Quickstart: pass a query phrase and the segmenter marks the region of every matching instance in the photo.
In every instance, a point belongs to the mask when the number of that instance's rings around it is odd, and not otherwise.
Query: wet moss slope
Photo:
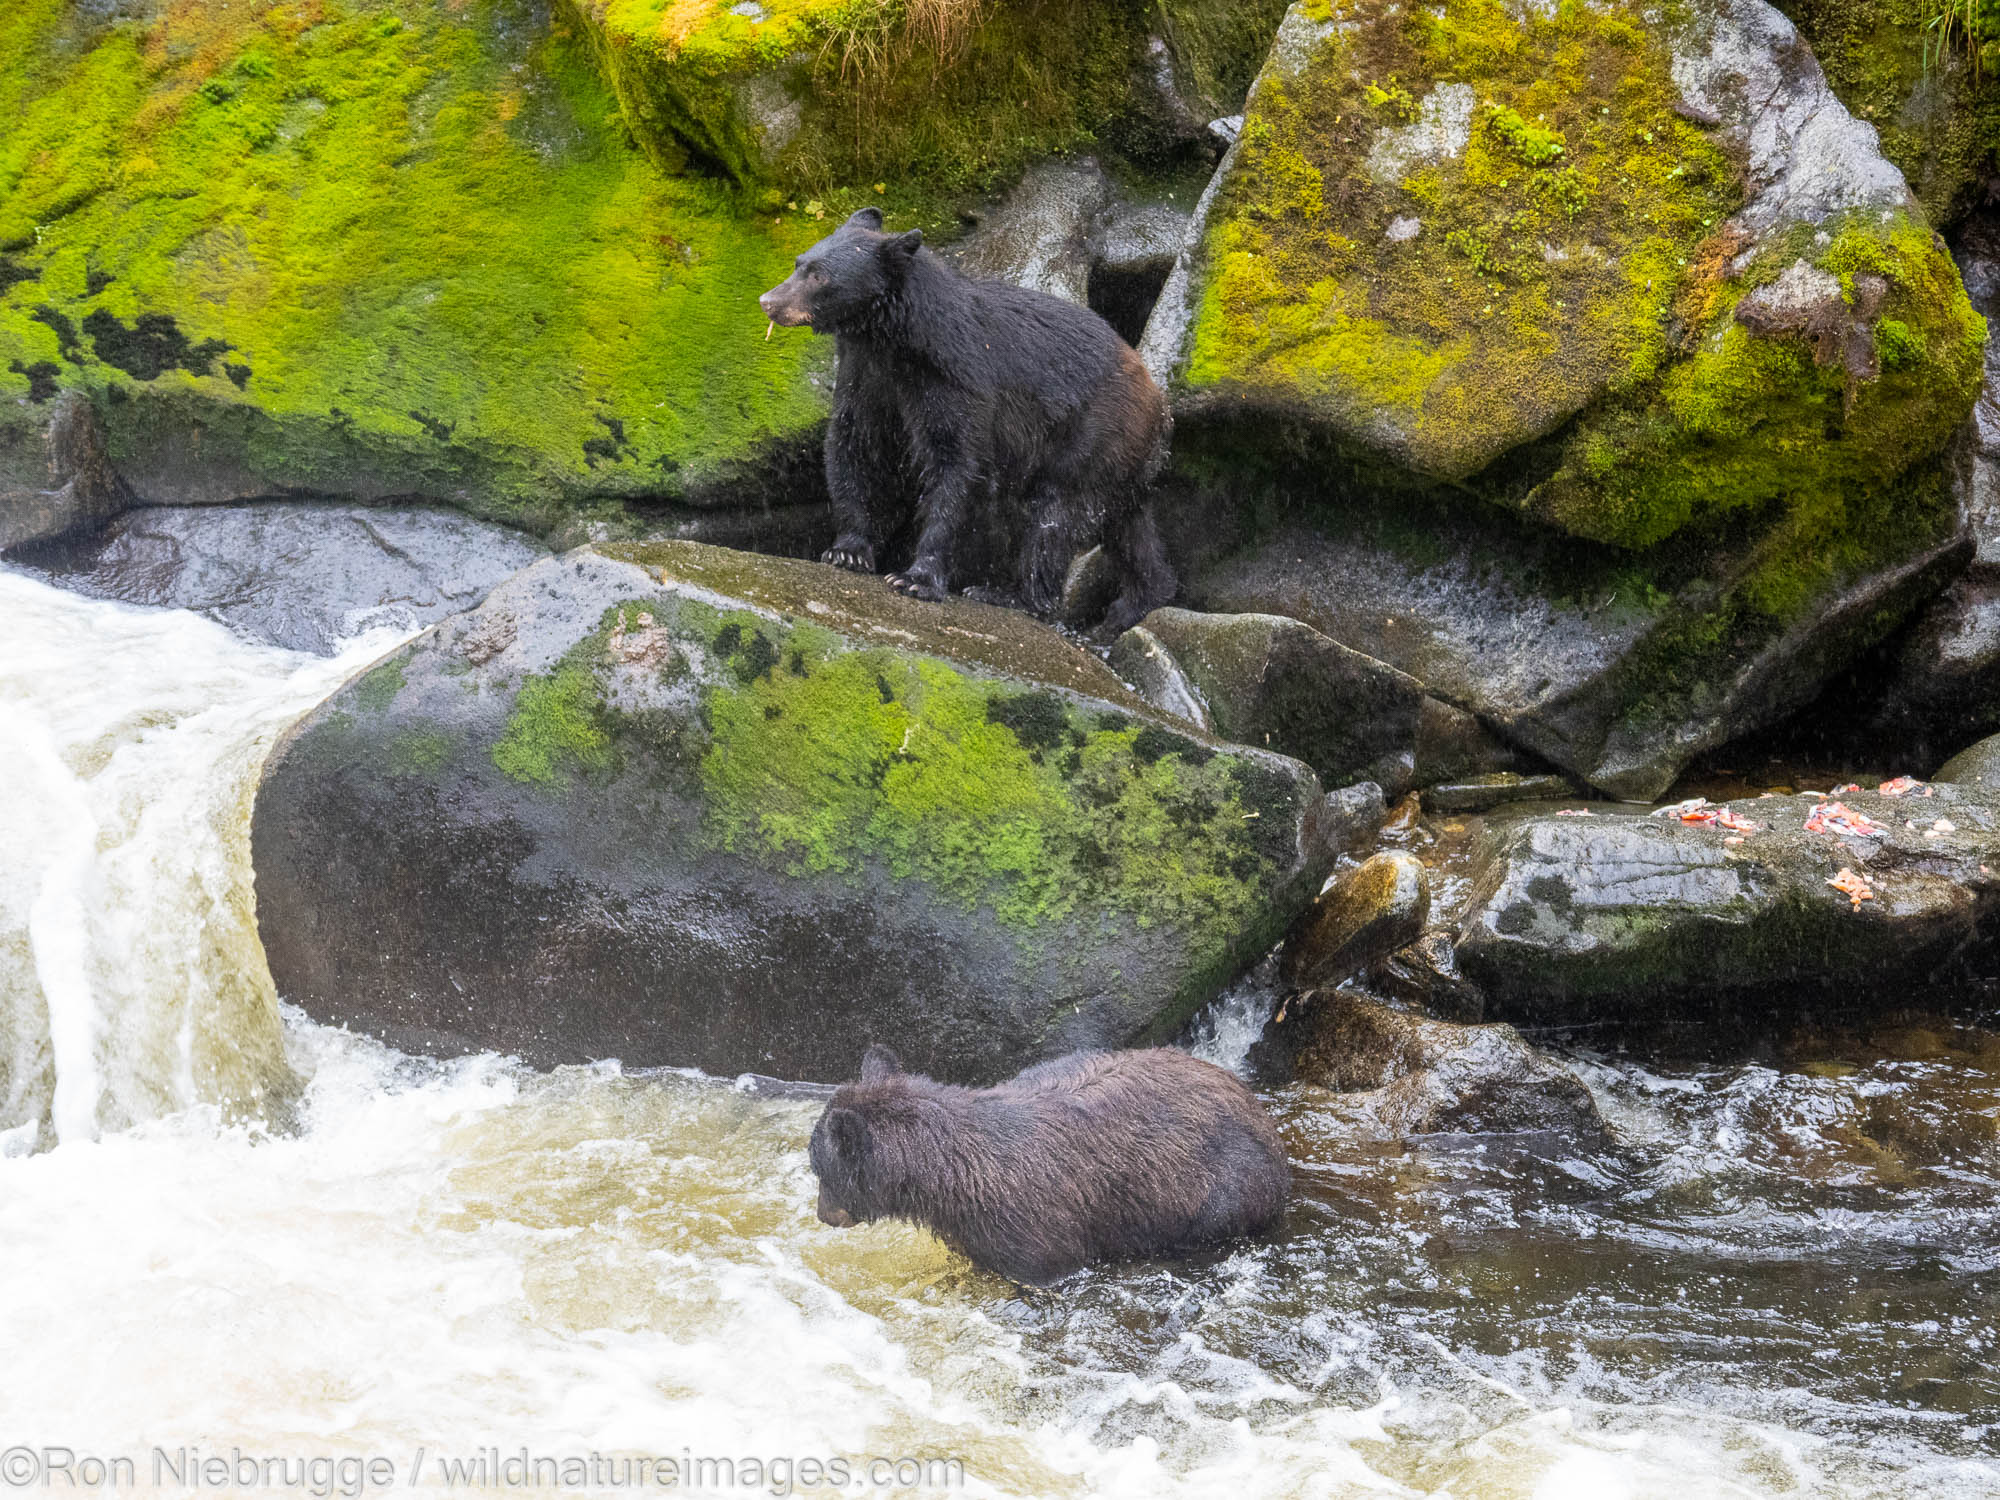
[[[200,499],[276,491],[430,495],[531,525],[609,496],[699,498],[750,460],[805,437],[822,416],[824,352],[806,340],[764,342],[753,301],[819,228],[809,221],[749,215],[728,191],[695,177],[664,177],[632,142],[583,42],[526,0],[253,0],[228,7],[171,2],[102,24],[61,0],[19,0],[0,20],[0,394],[18,427],[62,385],[90,393],[122,470],[154,497]]]

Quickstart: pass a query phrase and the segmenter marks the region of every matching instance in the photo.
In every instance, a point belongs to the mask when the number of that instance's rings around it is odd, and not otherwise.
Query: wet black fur
[[[835,1226],[895,1217],[925,1225],[978,1264],[1024,1283],[1045,1284],[1094,1261],[1174,1256],[1261,1231],[1279,1219],[1290,1181],[1286,1155],[1270,1118],[1249,1090],[1229,1072],[1171,1049],[1076,1054],[1041,1064],[998,1086],[973,1091],[903,1072],[893,1052],[876,1045],[865,1056],[859,1081],[838,1088],[812,1133],[809,1158],[820,1182],[818,1216]]]
[[[966,579],[995,585],[1044,615],[1056,607],[1072,557],[1101,542],[1120,570],[1121,593],[1104,623],[1120,630],[1172,598],[1176,584],[1144,497],[1166,458],[1172,426],[1163,396],[1133,351],[1098,314],[1058,298],[997,282],[968,280],[921,245],[921,231],[883,235],[879,211],[866,208],[797,259],[795,273],[759,300],[773,320],[836,336],[839,368],[824,458],[839,532],[823,560],[870,573],[887,552],[912,558],[890,581],[905,592],[935,600]]]

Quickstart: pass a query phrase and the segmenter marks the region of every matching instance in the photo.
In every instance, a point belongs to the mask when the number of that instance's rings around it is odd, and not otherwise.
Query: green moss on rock
[[[722,0],[569,0],[623,104],[634,134],[670,170],[693,157],[721,168],[740,182],[818,193],[877,178],[915,179],[931,190],[989,189],[1038,156],[1104,141],[1142,152],[1161,146],[1158,102],[1149,97],[1152,37],[1163,36],[1182,84],[1207,110],[1225,114],[1240,97],[1284,8],[1277,0],[1122,0],[1078,7],[1047,0],[991,0],[960,22],[947,6],[913,6],[901,0],[761,0],[751,7]]]
[[[807,219],[752,214],[730,193],[694,176],[663,177],[633,145],[584,43],[513,0],[331,0],[165,7],[154,17],[93,22],[64,0],[25,0],[0,12],[0,245],[12,270],[0,280],[0,397],[30,397],[39,366],[92,395],[119,467],[165,497],[281,491],[432,495],[487,513],[546,525],[561,508],[619,496],[694,498],[773,446],[803,441],[823,415],[826,351],[804,337],[768,342],[753,300],[821,230]]]
[[[1519,21],[1500,0],[1461,0],[1413,11],[1363,0],[1316,20],[1295,10],[1291,38],[1259,82],[1236,163],[1212,221],[1184,384],[1214,400],[1261,399],[1293,405],[1432,479],[1463,480],[1518,443],[1545,434],[1593,400],[1649,382],[1670,359],[1672,302],[1698,245],[1739,201],[1734,166],[1698,127],[1679,117],[1666,42],[1631,6],[1566,6]],[[1377,103],[1385,77],[1414,108]]]
[[[1160,746],[1161,730],[1128,721],[1108,729],[1083,707],[965,674],[942,662],[883,650],[804,654],[803,667],[712,689],[704,705],[714,738],[702,765],[710,828],[722,846],[804,873],[858,872],[877,860],[897,879],[919,879],[970,908],[986,903],[1011,926],[1035,927],[1091,906],[1122,910],[1140,925],[1229,929],[1249,921],[1256,884],[1278,872],[1259,845],[1255,825],[1263,809],[1235,760],[1218,760],[1190,740]],[[1053,704],[1061,727],[1044,722]],[[789,641],[775,648],[790,661]]]
[[[1828,585],[1934,544],[1943,519],[1923,470],[1964,416],[1979,386],[1985,330],[1941,241],[1907,205],[1746,231],[1742,177],[1721,132],[1691,120],[1675,75],[1676,29],[1631,4],[1514,10],[1494,0],[1457,0],[1415,11],[1373,0],[1293,9],[1253,97],[1235,162],[1220,190],[1193,273],[1192,319],[1177,376],[1192,437],[1204,416],[1277,414],[1384,485],[1418,483],[1455,505],[1503,504],[1579,538],[1642,554],[1665,543],[1710,548],[1721,531],[1748,521],[1756,563],[1727,607],[1780,623],[1800,619]]]
[[[1777,615],[1826,575],[1904,550],[1903,542],[1931,532],[1924,509],[1908,505],[1904,471],[1940,449],[1964,416],[1983,376],[1984,320],[1972,309],[1951,260],[1929,229],[1909,216],[1857,213],[1808,239],[1796,257],[1789,242],[1765,250],[1735,284],[1705,292],[1716,308],[1698,345],[1652,388],[1592,413],[1568,438],[1555,473],[1529,493],[1529,509],[1579,535],[1639,548],[1660,541],[1692,522],[1736,512],[1772,512],[1786,538],[1785,585],[1764,589],[1755,603]],[[1764,337],[1731,315],[1744,293],[1803,263],[1838,279],[1851,303],[1857,272],[1887,285],[1876,323],[1859,332],[1877,352],[1887,340],[1892,355],[1859,372],[1812,337]],[[1617,456],[1609,469],[1594,461],[1605,450]]]
[[[605,770],[611,763],[610,741],[604,727],[598,695],[588,667],[577,661],[566,661],[551,674],[530,677],[522,683],[504,734],[490,750],[494,766],[512,780],[552,787],[561,785],[567,771],[587,773]]]
[[[1095,656],[1020,614],[957,600],[931,606],[828,567],[683,543],[548,556],[397,652],[403,687],[386,695],[352,684],[307,718],[266,763],[252,827],[261,927],[277,981],[315,1016],[430,1047],[502,1048],[538,1065],[601,1058],[798,1078],[843,1077],[868,1040],[885,1037],[934,1076],[982,1083],[1076,1049],[1159,1044],[1275,941],[1316,892],[1335,853],[1322,835],[1320,784],[1299,762],[1186,732],[1136,699]]]
[[[394,657],[362,676],[355,684],[352,695],[357,706],[367,712],[376,713],[385,712],[405,685],[404,664],[400,657]]]
[[[669,589],[612,607],[549,671],[522,678],[490,760],[510,781],[562,794],[611,774],[651,774],[699,808],[698,834],[685,853],[724,850],[797,878],[888,873],[1026,931],[1087,911],[1117,911],[1138,925],[1220,934],[1260,926],[1258,893],[1296,858],[1297,779],[1070,693],[979,672],[904,644],[875,646],[812,619],[786,619]],[[744,558],[750,572],[777,580],[834,576],[812,566]],[[704,564],[730,555],[673,544],[625,551]],[[356,694],[378,712],[392,701],[363,682]],[[995,612],[968,607],[990,641]]]

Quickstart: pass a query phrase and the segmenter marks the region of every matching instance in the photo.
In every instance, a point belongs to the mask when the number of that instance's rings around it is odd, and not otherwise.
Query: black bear
[[[835,335],[839,362],[824,461],[838,532],[823,561],[869,573],[886,551],[912,559],[889,583],[916,598],[943,599],[957,580],[973,576],[1012,591],[1040,615],[1056,606],[1073,556],[1101,542],[1120,570],[1121,591],[1104,624],[1121,630],[1172,598],[1176,584],[1144,495],[1165,461],[1172,428],[1164,397],[1136,353],[1096,313],[1047,294],[963,276],[922,246],[922,231],[885,235],[879,210],[867,207],[796,259],[794,273],[758,300],[771,322]]]
[[[1094,1261],[1175,1255],[1261,1231],[1279,1218],[1290,1182],[1287,1158],[1272,1122],[1252,1093],[1229,1072],[1172,1049],[1075,1054],[1040,1064],[995,1087],[973,1091],[904,1072],[892,1051],[877,1045],[863,1059],[860,1081],[837,1089],[811,1135],[810,1161],[819,1179],[818,1216],[838,1228],[885,1217],[919,1222],[980,1265],[1021,1282],[1042,1285]]]

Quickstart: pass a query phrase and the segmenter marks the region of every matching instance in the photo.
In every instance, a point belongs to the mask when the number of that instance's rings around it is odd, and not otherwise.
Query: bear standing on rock
[[[890,1049],[873,1045],[864,1058],[859,1082],[838,1088],[812,1134],[809,1159],[820,1181],[818,1216],[837,1228],[886,1217],[919,1222],[984,1267],[1024,1283],[1045,1284],[1092,1262],[1181,1254],[1265,1230],[1279,1219],[1289,1185],[1289,1165],[1275,1127],[1253,1094],[1231,1073],[1171,1048],[1076,1054],[1040,1064],[993,1088],[969,1090],[905,1072]]]
[[[1136,354],[1096,313],[1058,298],[998,282],[969,280],[922,247],[922,231],[883,234],[880,211],[867,207],[797,258],[793,274],[758,300],[771,321],[837,336],[838,360],[834,406],[826,441],[826,471],[839,533],[823,561],[871,573],[884,549],[912,559],[888,581],[903,593],[934,601],[946,597],[956,579],[975,576],[1013,590],[1038,615],[1054,610],[1072,557],[1101,542],[1120,570],[1121,592],[1104,623],[1120,631],[1172,598],[1176,584],[1144,496],[1167,456],[1171,425],[1164,397]]]

